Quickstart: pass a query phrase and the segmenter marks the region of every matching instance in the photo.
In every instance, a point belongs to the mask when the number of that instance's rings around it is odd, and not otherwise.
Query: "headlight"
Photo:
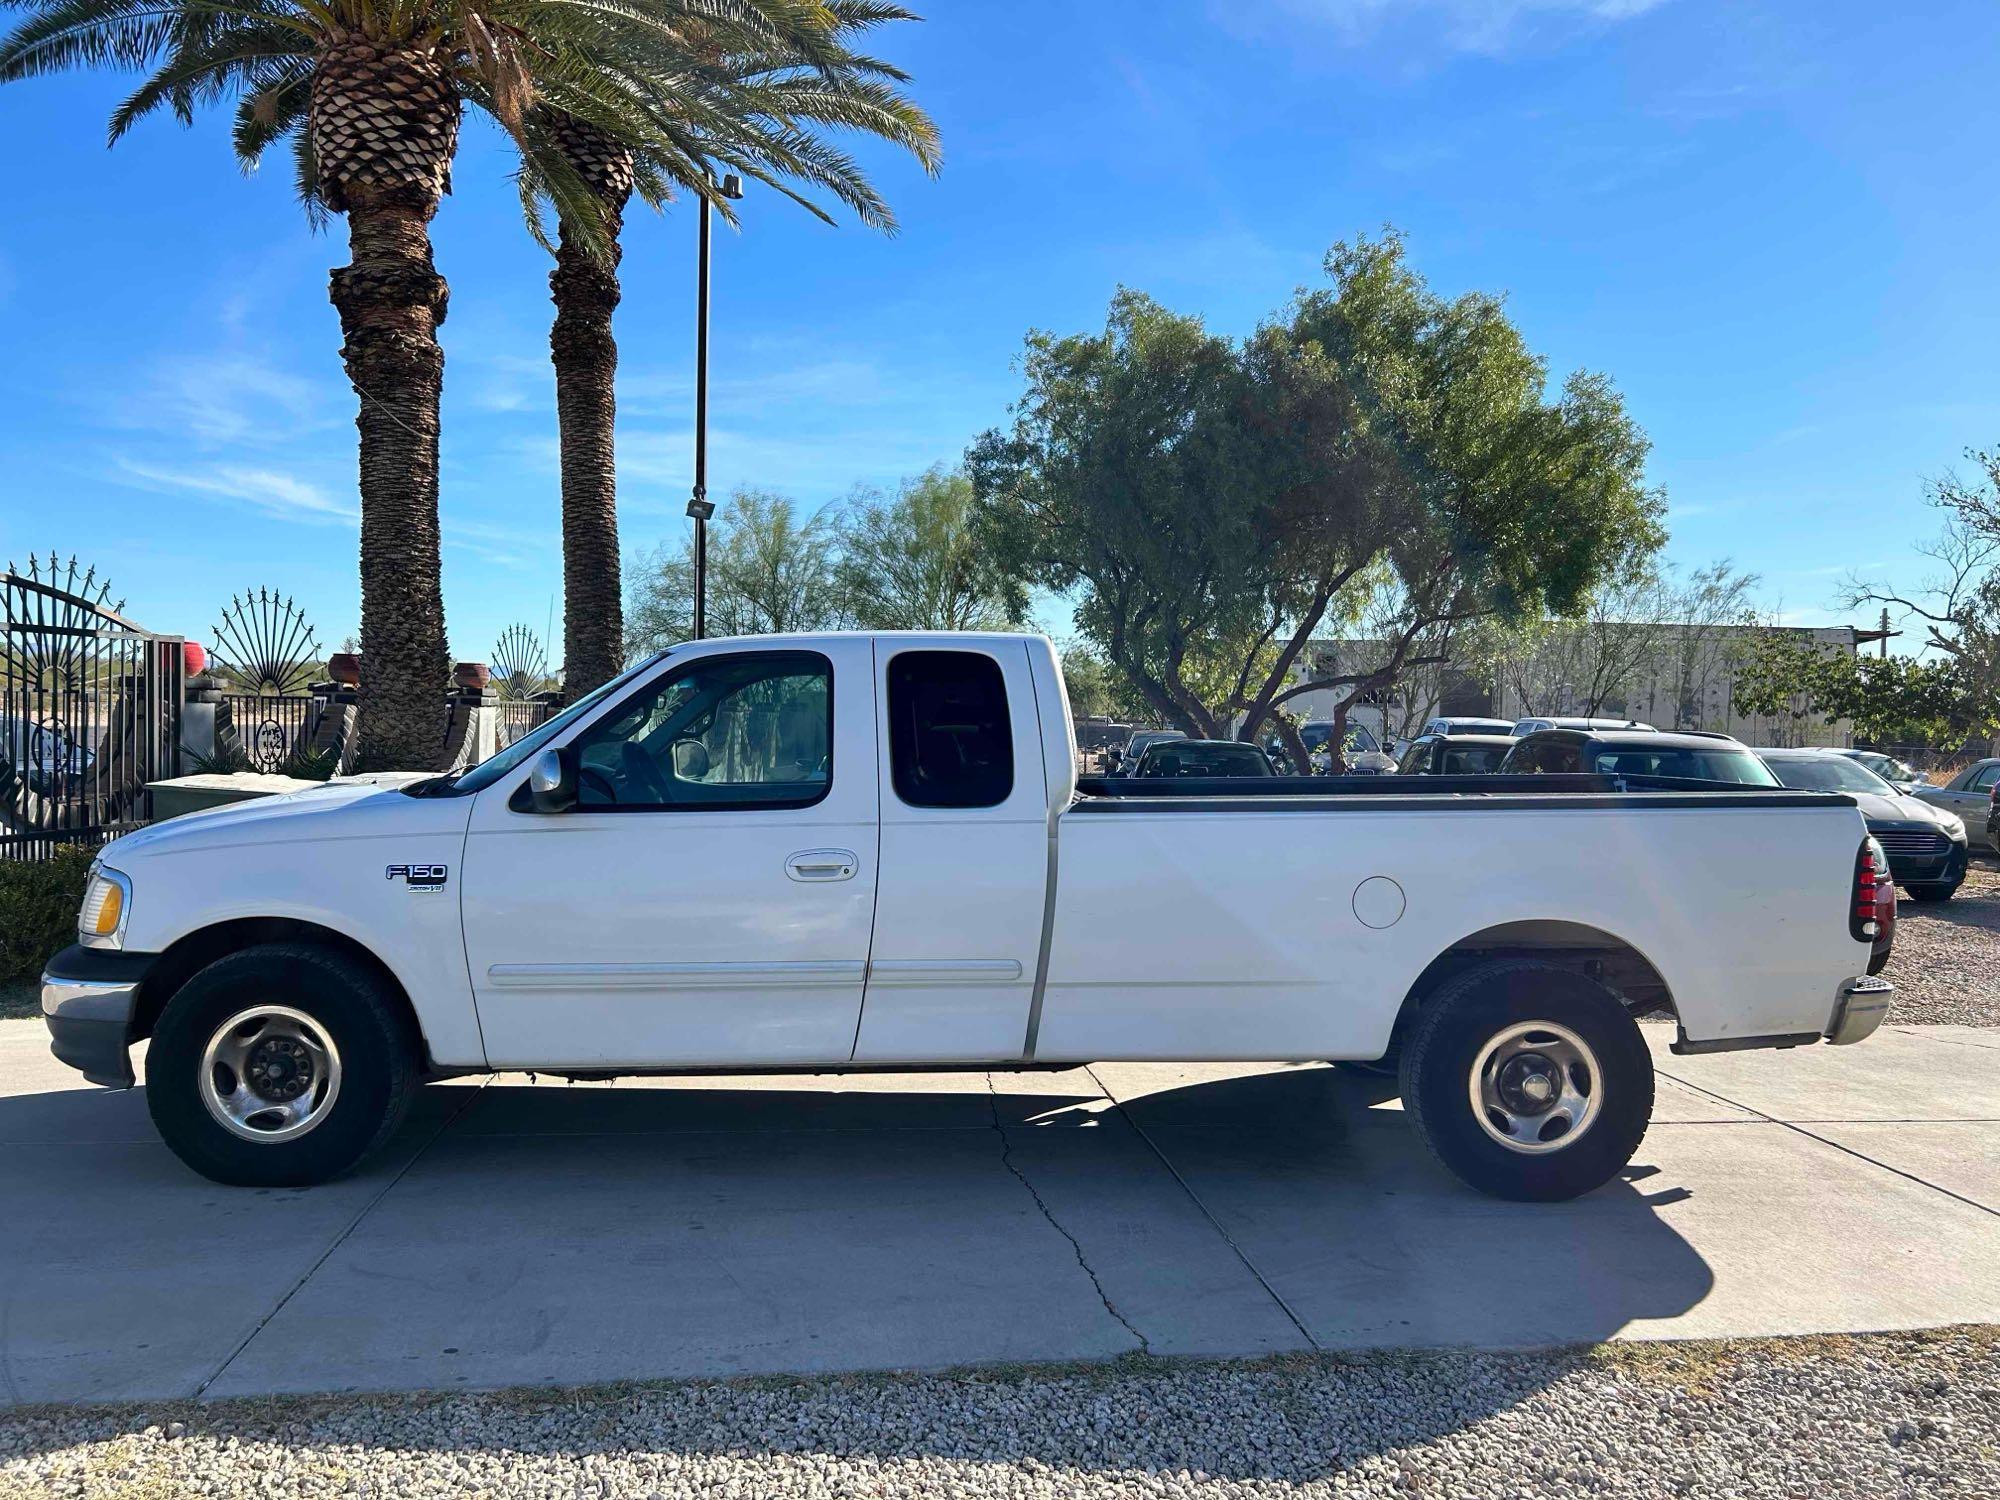
[[[132,901],[132,882],[121,872],[100,866],[93,869],[78,920],[79,942],[86,947],[116,949],[122,948]]]
[[[1940,828],[1951,841],[1963,842],[1966,838],[1966,831],[1964,821],[1956,815],[1942,810],[1937,810],[1937,817]]]

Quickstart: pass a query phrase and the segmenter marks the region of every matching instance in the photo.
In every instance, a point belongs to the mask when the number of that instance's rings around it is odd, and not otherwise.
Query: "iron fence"
[[[50,576],[0,573],[0,858],[44,857],[59,845],[99,842],[145,823],[152,812],[147,783],[178,774],[184,659],[181,640],[143,631],[76,586],[74,563],[65,578],[51,561]]]
[[[233,737],[254,770],[273,773],[310,745],[325,700],[309,695],[224,693],[218,706],[217,740]]]
[[[498,748],[505,749],[545,721],[560,708],[558,704],[540,699],[503,699],[497,704]]]

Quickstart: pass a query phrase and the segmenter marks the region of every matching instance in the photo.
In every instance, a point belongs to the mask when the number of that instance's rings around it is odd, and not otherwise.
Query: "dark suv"
[[[1532,732],[1518,739],[1498,768],[1502,774],[1539,773],[1586,773],[1704,780],[1774,788],[1781,783],[1752,751],[1730,736],[1711,733],[1597,729],[1550,729]]]

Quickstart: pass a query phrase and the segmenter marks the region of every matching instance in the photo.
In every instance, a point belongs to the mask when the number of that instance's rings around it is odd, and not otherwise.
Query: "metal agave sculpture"
[[[283,696],[300,692],[311,684],[320,653],[315,633],[294,600],[260,587],[254,594],[247,590],[224,609],[215,631],[213,654],[216,664],[250,692]]]
[[[493,682],[503,699],[526,699],[545,689],[548,684],[548,662],[546,652],[535,633],[526,625],[517,623],[504,630],[494,646],[490,663]]]
[[[122,625],[123,598],[109,605],[110,580],[99,578],[94,564],[84,569],[74,555],[64,564],[52,550],[45,563],[31,552],[24,574],[10,560],[0,597],[4,621],[4,644],[0,653],[7,677],[19,682],[77,690],[96,656],[95,633],[107,626]]]

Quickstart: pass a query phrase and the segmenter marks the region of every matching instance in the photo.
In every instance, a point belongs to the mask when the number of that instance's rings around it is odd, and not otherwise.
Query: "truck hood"
[[[289,793],[244,801],[180,816],[121,836],[105,846],[103,861],[118,869],[121,857],[270,842],[285,842],[339,835],[350,822],[371,832],[386,832],[399,810],[414,807],[398,788],[424,776],[408,773],[391,773],[332,782]]]

